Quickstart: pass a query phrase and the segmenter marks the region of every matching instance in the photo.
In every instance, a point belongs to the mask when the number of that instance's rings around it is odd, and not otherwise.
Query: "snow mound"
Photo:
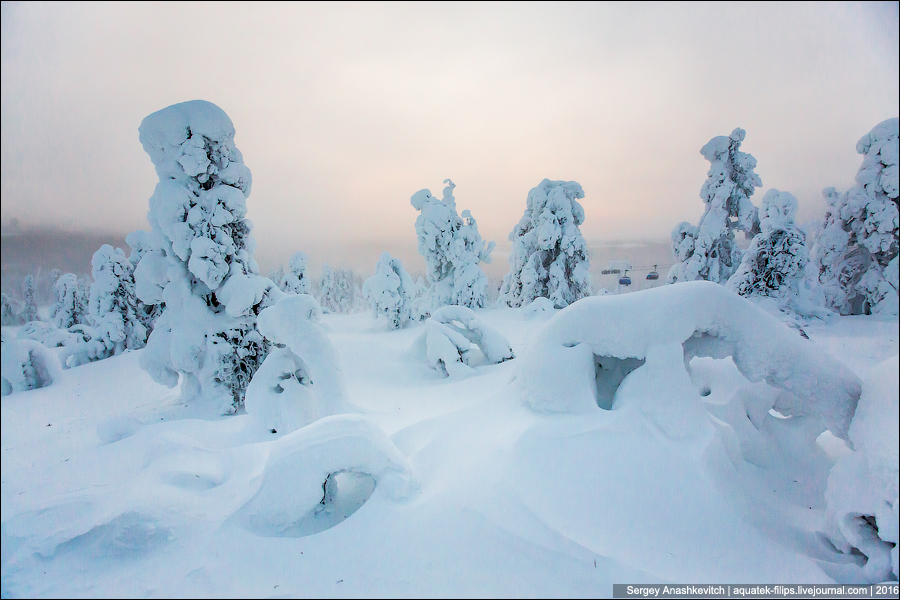
[[[247,506],[248,526],[261,533],[272,535],[287,535],[306,518],[313,517],[317,511],[327,510],[336,493],[333,476],[340,473],[367,474],[376,481],[376,489],[390,499],[399,500],[407,497],[416,489],[411,469],[406,459],[389,438],[373,421],[357,415],[338,415],[321,419],[274,442],[263,472],[260,490]]]
[[[2,395],[6,396],[14,392],[25,391],[45,387],[61,379],[61,368],[58,360],[50,350],[38,342],[27,339],[20,339],[4,343],[0,359],[2,367]]]
[[[874,368],[863,383],[858,408],[849,429],[849,436],[855,447],[854,453],[840,459],[831,471],[825,496],[827,508],[827,534],[838,549],[849,555],[855,549],[866,557],[860,573],[861,580],[873,583],[897,579],[900,574],[898,567],[898,489],[900,483],[900,437],[898,426],[900,414],[900,357],[894,356]]]
[[[245,408],[259,426],[280,434],[289,433],[325,416],[355,411],[346,400],[346,392],[338,353],[317,321],[321,311],[315,299],[308,295],[284,295],[280,300],[260,313],[258,319],[259,331],[270,341],[283,347],[272,350],[251,380],[246,393]]]
[[[691,384],[686,365],[694,357],[732,358],[742,375],[752,382],[763,381],[781,390],[771,408],[786,416],[807,416],[820,421],[822,431],[827,428],[844,440],[860,394],[860,380],[846,366],[801,338],[757,306],[715,283],[699,281],[647,290],[628,295],[586,298],[557,313],[536,335],[528,352],[524,355],[518,370],[526,401],[535,411],[585,413],[605,403],[612,409],[632,403],[656,417],[657,422],[672,434],[679,435],[677,422],[701,408],[700,396]]]
[[[429,366],[447,376],[466,376],[474,373],[474,369],[470,366],[472,344],[476,345],[490,363],[496,364],[515,358],[509,343],[499,332],[483,323],[471,309],[461,306],[446,306],[434,312],[426,322],[425,344],[426,350],[426,360]]]

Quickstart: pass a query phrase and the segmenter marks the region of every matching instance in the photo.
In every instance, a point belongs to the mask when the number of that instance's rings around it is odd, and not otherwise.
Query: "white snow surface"
[[[816,438],[804,417],[774,417],[765,406],[781,391],[763,382],[750,382],[740,371],[765,374],[774,361],[785,382],[814,367],[836,385],[868,377],[876,365],[898,353],[898,318],[883,315],[842,317],[808,326],[808,342],[783,325],[765,320],[752,305],[714,284],[686,284],[625,295],[584,299],[559,312],[490,307],[473,311],[478,319],[507,338],[519,357],[500,364],[473,364],[477,376],[447,380],[408,351],[425,327],[421,324],[390,332],[366,314],[320,316],[309,298],[300,326],[280,332],[266,328],[281,303],[261,312],[259,330],[282,340],[295,356],[308,324],[329,341],[339,361],[345,397],[357,413],[328,416],[283,435],[260,429],[248,413],[224,417],[203,396],[184,404],[181,391],[155,382],[138,364],[147,347],[63,371],[51,385],[2,397],[2,518],[2,597],[602,597],[611,595],[613,583],[826,583],[863,578],[858,556],[843,554],[824,539],[826,482],[837,457],[851,455],[847,445],[827,432]],[[593,347],[610,355],[644,357],[645,363],[623,378],[607,411],[587,401],[583,412],[536,412],[523,396],[521,363],[543,352],[550,361],[569,353],[577,360],[560,364],[568,374],[590,369],[583,393],[596,393]],[[731,357],[694,357],[685,371],[683,346],[700,324],[711,325],[738,350]],[[671,404],[681,416],[680,436],[666,435],[652,416]],[[708,304],[687,296],[695,285],[719,289]],[[635,365],[619,358],[605,369],[619,376]],[[586,341],[570,348],[560,342],[564,328]],[[15,339],[15,329],[4,328],[4,339]],[[660,296],[664,288],[680,297]]]

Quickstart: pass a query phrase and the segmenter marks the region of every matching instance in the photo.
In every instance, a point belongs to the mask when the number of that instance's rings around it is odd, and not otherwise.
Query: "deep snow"
[[[612,583],[814,583],[845,579],[858,567],[825,540],[825,489],[831,464],[851,451],[829,432],[820,435],[818,454],[781,429],[750,439],[728,423],[726,409],[739,387],[752,396],[764,383],[749,384],[730,358],[693,358],[689,375],[710,425],[683,436],[671,436],[628,405],[571,414],[537,412],[524,401],[520,367],[539,331],[557,310],[477,308],[477,317],[508,340],[518,358],[498,364],[473,356],[474,376],[448,379],[427,365],[417,341],[425,330],[421,324],[390,332],[369,314],[323,315],[320,322],[339,357],[347,402],[355,408],[353,416],[331,416],[291,433],[273,433],[257,426],[251,415],[215,416],[216,407],[197,398],[183,405],[178,391],[155,383],[137,364],[143,349],[63,371],[59,383],[2,397],[2,597],[60,597],[502,596],[609,597]],[[862,380],[877,364],[898,353],[898,318],[856,315],[808,326],[809,344],[839,360]],[[343,465],[372,473],[342,473],[317,489],[322,474]],[[610,298],[620,303],[639,294]],[[320,490],[330,502],[315,502]]]

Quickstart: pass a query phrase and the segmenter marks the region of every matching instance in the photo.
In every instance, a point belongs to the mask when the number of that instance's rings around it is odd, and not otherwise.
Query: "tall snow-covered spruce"
[[[458,216],[453,189],[457,186],[447,178],[442,200],[435,198],[428,189],[419,190],[411,198],[411,205],[420,212],[415,224],[418,241],[418,251],[426,261],[426,277],[430,285],[425,298],[426,303],[432,310],[448,305],[460,305],[470,307],[483,307],[488,301],[488,278],[478,264],[482,262],[488,263],[495,243],[485,244],[478,232],[477,224],[468,209]]]
[[[693,236],[693,249],[682,243],[687,240],[683,235],[689,232],[684,223],[680,224],[672,234],[678,262],[672,266],[667,277],[668,283],[696,280],[707,280],[724,284],[736,271],[741,260],[742,252],[735,242],[734,230],[741,230],[749,239],[760,232],[758,211],[749,198],[757,187],[762,185],[761,179],[754,171],[757,163],[754,157],[739,150],[746,133],[743,129],[737,128],[728,136],[716,136],[701,148],[701,153],[711,164],[706,181],[702,187],[700,195],[706,204],[705,211]]]
[[[556,308],[563,308],[580,299],[592,295],[587,246],[579,228],[584,220],[584,211],[578,200],[585,196],[579,183],[544,179],[538,186],[528,192],[525,214],[509,235],[513,245],[509,259],[510,271],[504,278],[500,291],[500,301],[514,308],[528,304],[538,297],[548,298]]]
[[[229,117],[213,103],[197,100],[171,106],[145,117],[139,129],[141,142],[154,165],[160,180],[150,200],[149,222],[152,228],[135,271],[137,296],[146,304],[166,303],[139,363],[157,381],[173,388],[182,376],[182,393],[185,398],[200,397],[213,402],[224,413],[232,412],[243,403],[246,387],[269,350],[269,344],[257,330],[256,316],[281,293],[271,281],[258,275],[245,201],[251,190],[251,174],[233,140],[235,130]]]
[[[843,315],[877,313],[898,314],[898,289],[900,285],[898,270],[898,250],[900,246],[898,234],[898,148],[898,117],[881,122],[857,142],[856,150],[863,155],[863,161],[856,176],[856,185],[840,195],[831,187],[823,191],[829,208],[812,250],[813,259],[819,271],[818,280],[823,287],[828,305]]]

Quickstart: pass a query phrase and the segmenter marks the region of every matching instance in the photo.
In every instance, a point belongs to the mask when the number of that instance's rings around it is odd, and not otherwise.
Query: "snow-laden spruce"
[[[339,355],[318,322],[321,310],[314,298],[306,295],[284,295],[272,305],[260,312],[258,319],[259,330],[267,340],[275,345],[253,377],[246,392],[245,408],[259,428],[275,433],[286,434],[326,416],[356,411],[348,402]]]
[[[860,394],[860,381],[852,371],[752,303],[717,284],[699,281],[672,286],[663,286],[626,295],[587,298],[559,312],[533,339],[531,349],[521,357],[518,374],[527,403],[536,411],[582,413],[603,408],[637,407],[673,438],[688,436],[704,419],[700,393],[693,386],[686,367],[692,357],[732,358],[739,371],[751,382],[765,381],[773,390],[756,401],[767,403],[753,411],[766,416],[770,408],[786,416],[803,416],[816,436],[826,429],[844,440]]]
[[[898,271],[898,251],[900,247],[898,219],[898,118],[881,122],[857,142],[856,151],[864,157],[856,177],[856,185],[840,195],[832,187],[823,190],[829,208],[812,250],[813,259],[819,270],[818,280],[823,287],[828,305],[843,315],[880,313],[897,315],[900,308],[898,297],[900,278]]]
[[[410,276],[405,270],[400,259],[394,258],[387,252],[383,252],[376,266],[376,273],[362,283],[362,295],[371,306],[375,317],[381,315],[386,316],[389,329],[399,329],[409,322],[415,321],[413,314],[413,304],[416,298],[416,287]]]
[[[152,229],[135,270],[137,296],[146,304],[166,303],[139,362],[157,382],[173,387],[183,378],[182,392],[187,398],[202,395],[224,412],[232,412],[243,403],[245,388],[268,352],[268,344],[256,328],[256,314],[269,303],[275,284],[257,275],[258,267],[252,256],[254,245],[246,215],[246,199],[251,189],[251,174],[234,142],[234,128],[228,116],[218,107],[206,101],[197,100],[170,106],[146,117],[140,125],[140,141],[153,162],[160,180],[150,200],[149,220]]]
[[[453,189],[457,186],[447,178],[442,200],[435,198],[428,189],[419,190],[411,198],[411,205],[420,212],[415,224],[419,251],[426,263],[426,276],[430,287],[425,297],[427,306],[433,309],[448,305],[460,305],[470,307],[483,307],[488,300],[487,288],[489,279],[478,265],[482,262],[489,263],[494,243],[485,244],[477,230],[477,223],[468,210],[463,211],[461,218],[457,213]]]
[[[760,232],[758,211],[749,198],[757,187],[762,185],[761,178],[754,172],[757,162],[753,156],[739,150],[746,133],[743,129],[737,128],[728,136],[716,136],[704,145],[700,152],[711,164],[707,179],[701,189],[700,195],[706,204],[704,213],[696,230],[692,231],[682,223],[673,231],[672,238],[677,262],[671,267],[666,282],[671,283],[702,279],[724,284],[738,268],[742,253],[735,241],[734,230],[742,230],[749,239]],[[694,244],[685,243],[691,237]]]
[[[51,310],[51,320],[54,326],[59,329],[65,329],[73,325],[85,322],[85,314],[87,307],[82,305],[78,291],[78,281],[75,274],[68,273],[59,277],[54,286],[56,301]]]
[[[513,245],[509,258],[510,270],[504,278],[500,291],[500,301],[512,307],[524,306],[539,297],[549,298],[556,308],[562,308],[580,299],[592,295],[587,245],[579,229],[584,220],[584,210],[577,200],[585,197],[582,188],[577,182],[544,180],[528,192],[524,216],[508,236]]]
[[[433,312],[430,318],[425,322],[426,327],[424,343],[427,365],[446,376],[455,377],[463,377],[474,374],[475,370],[471,366],[473,344],[477,346],[489,363],[497,364],[509,360],[515,357],[508,341],[496,330],[484,324],[471,309],[461,306],[445,306]],[[422,345],[420,340],[416,345]]]
[[[34,277],[29,274],[24,277],[22,285],[22,293],[24,301],[24,305],[19,317],[24,324],[32,321],[38,321],[39,319],[35,295],[35,284]]]
[[[310,280],[307,274],[307,255],[302,252],[296,252],[290,259],[288,270],[279,281],[279,286],[282,291],[295,294],[311,294],[312,288]]]
[[[896,580],[900,574],[898,566],[898,550],[900,521],[898,517],[900,478],[900,435],[897,430],[900,419],[900,361],[896,355],[871,370],[863,384],[859,404],[849,429],[849,439],[853,442],[854,452],[839,459],[831,470],[825,495],[826,505],[826,531],[833,544],[842,552],[849,555],[859,553],[866,558],[860,569],[861,579],[871,583]]]
[[[0,296],[0,324],[5,325],[17,325],[21,324],[20,315],[22,308],[22,303],[3,292]]]

